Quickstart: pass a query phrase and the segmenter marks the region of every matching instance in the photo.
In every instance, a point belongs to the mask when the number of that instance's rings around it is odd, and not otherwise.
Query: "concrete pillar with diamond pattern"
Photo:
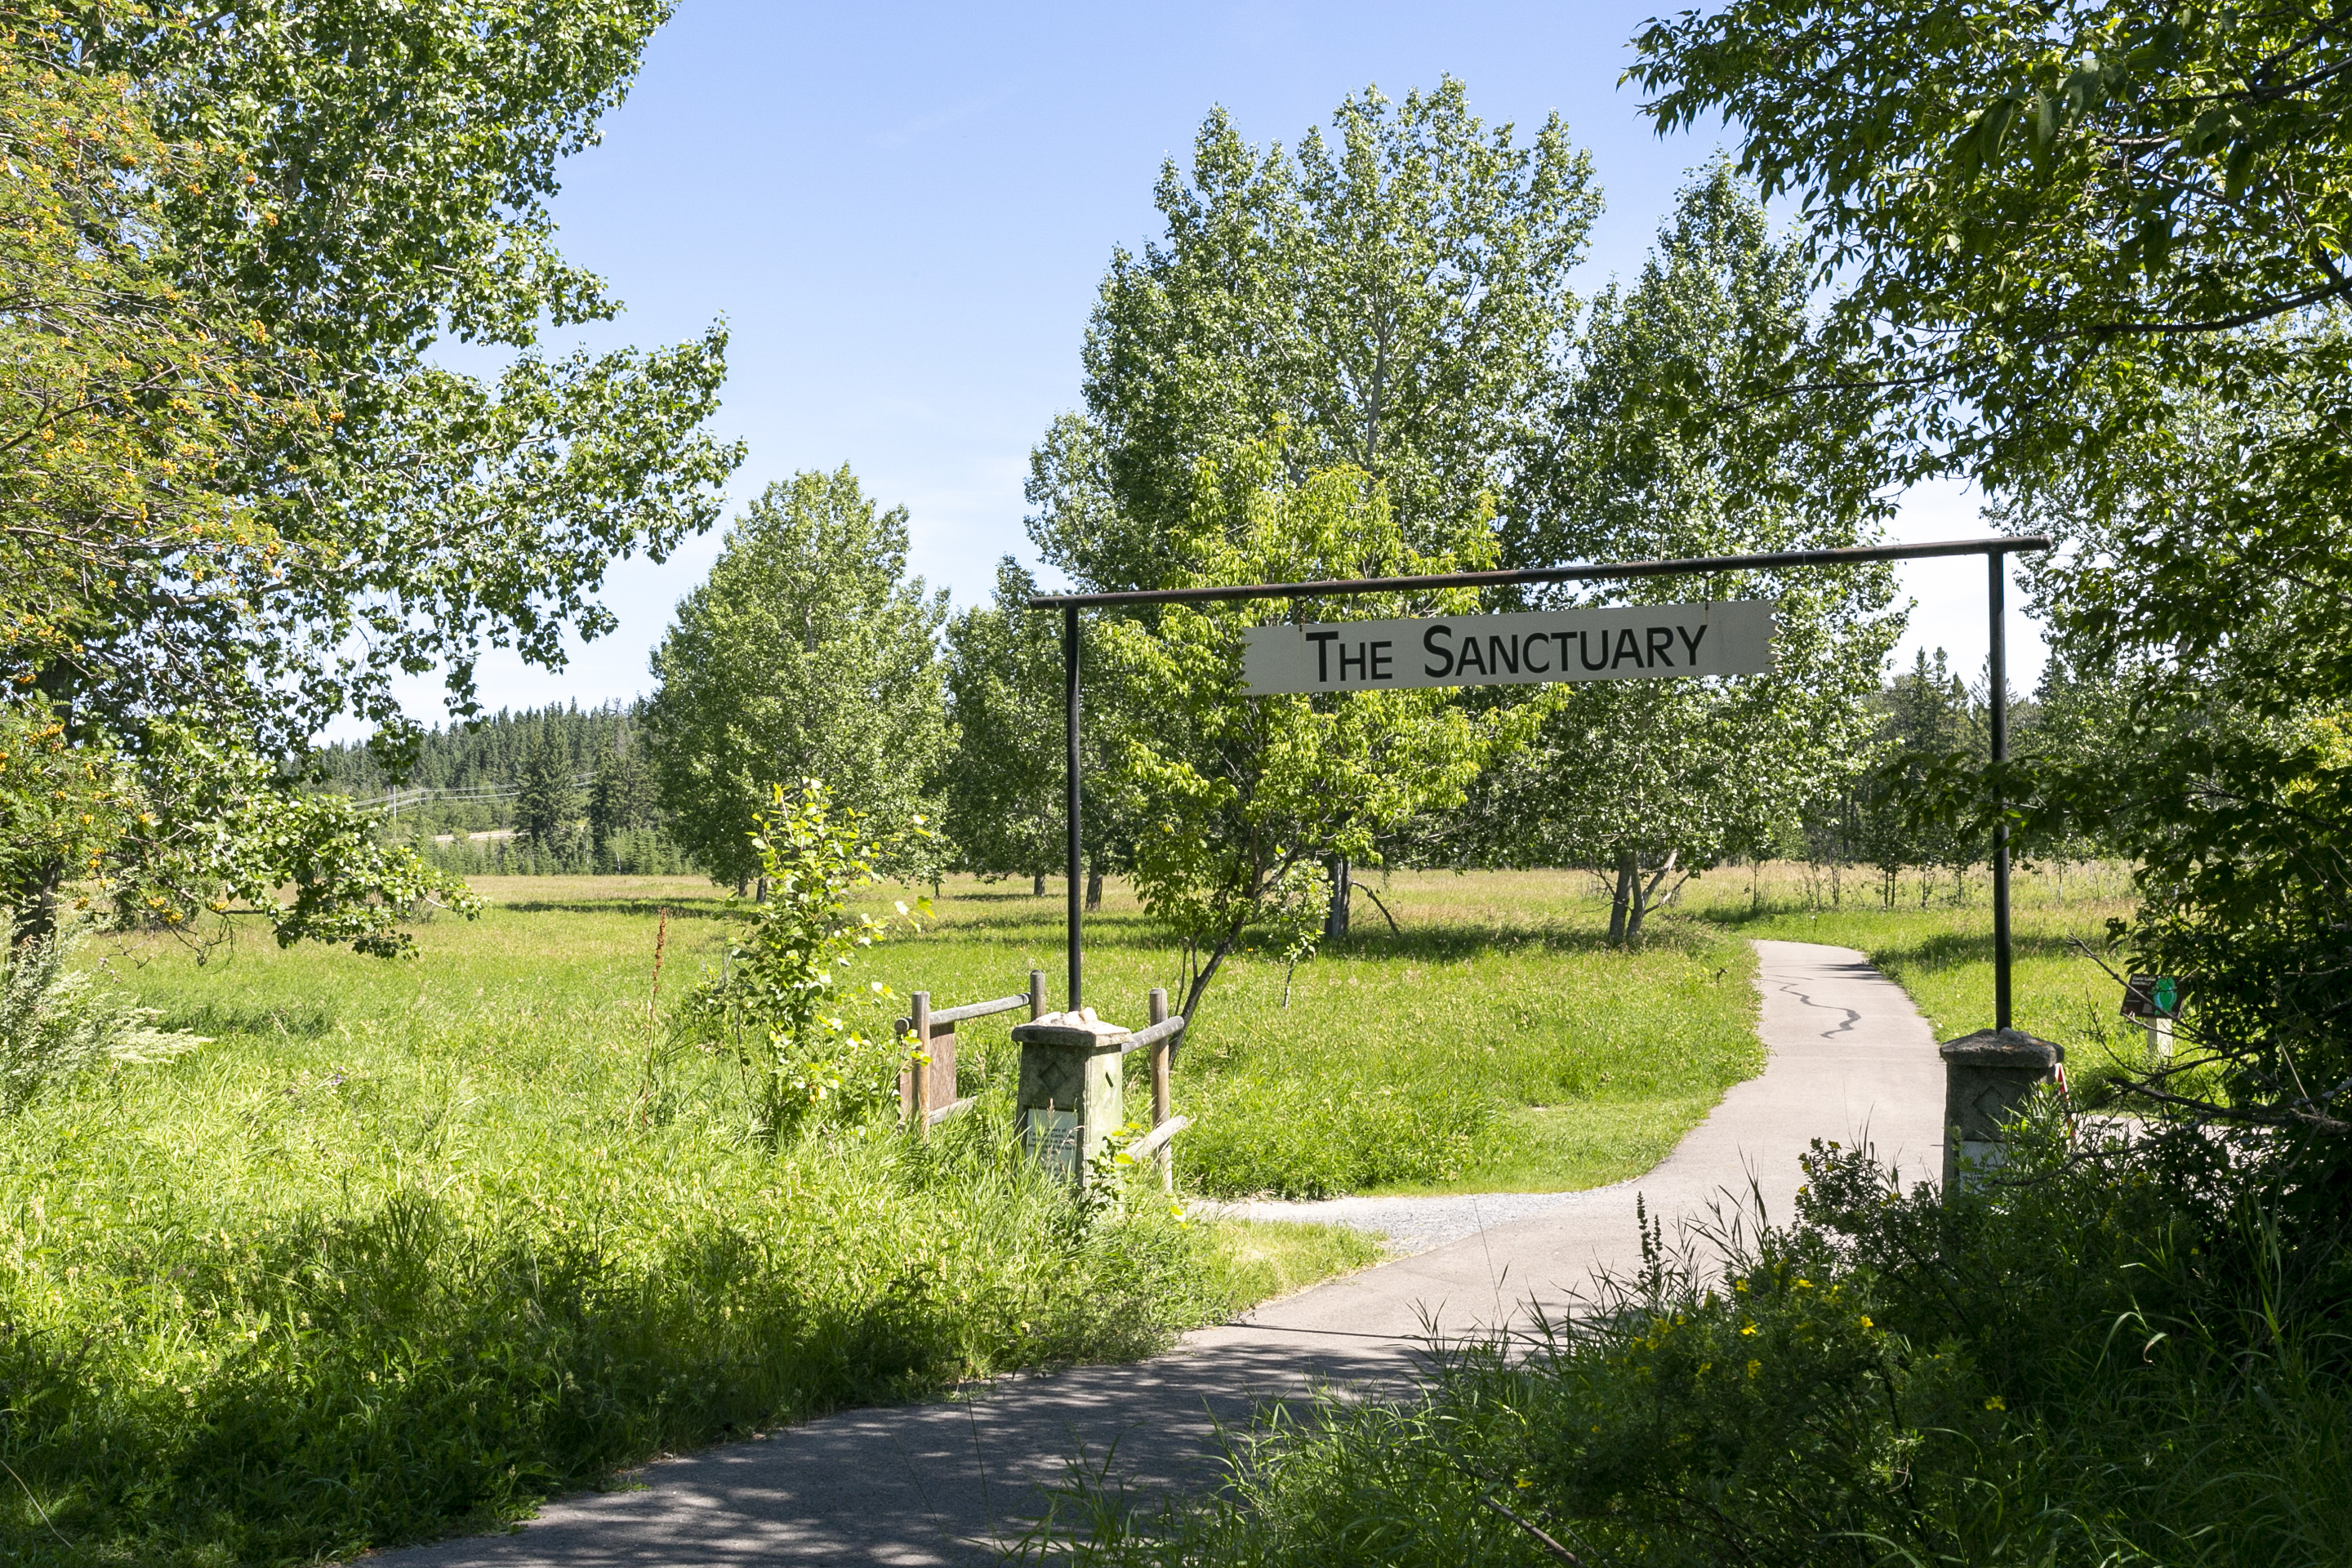
[[[1123,1122],[1124,1069],[1119,1045],[1131,1032],[1127,1026],[1098,1020],[1088,1008],[1077,1014],[1050,1014],[1011,1030],[1021,1052],[1015,1110],[1024,1144],[1033,1156],[1080,1186],[1105,1139]]]
[[[2006,1125],[2015,1119],[2034,1089],[2056,1079],[2063,1048],[2020,1030],[1986,1030],[1945,1043],[1938,1049],[1946,1068],[1946,1092],[1943,1191],[1948,1197],[1970,1184],[1970,1172],[1983,1172],[2003,1163]]]

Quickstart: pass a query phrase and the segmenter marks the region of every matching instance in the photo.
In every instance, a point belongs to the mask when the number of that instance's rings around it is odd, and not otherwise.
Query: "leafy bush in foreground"
[[[1865,1154],[1817,1147],[1798,1222],[1744,1239],[1737,1226],[1717,1234],[1718,1267],[1651,1248],[1648,1268],[1523,1355],[1475,1344],[1446,1356],[1416,1403],[1331,1410],[1319,1425],[1265,1434],[1237,1456],[1232,1489],[1150,1525],[1105,1509],[1077,1555],[1087,1563],[1285,1565],[1579,1562],[1596,1564],[2336,1563],[2352,1559],[2352,1269],[2336,1236],[2292,1243],[2263,1222],[2279,1177],[2250,1172],[2241,1147],[2189,1139],[2134,1149],[2114,1142],[2066,1151],[2062,1131],[2048,1127],[2026,1183],[1944,1207],[1927,1187],[1903,1194]]]

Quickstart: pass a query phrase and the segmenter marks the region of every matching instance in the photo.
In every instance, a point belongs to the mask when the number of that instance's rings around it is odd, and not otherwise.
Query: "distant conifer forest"
[[[687,872],[697,869],[668,837],[642,743],[642,700],[582,708],[576,703],[494,712],[477,722],[425,731],[416,758],[397,784],[364,743],[337,744],[317,753],[327,788],[345,793],[377,811],[386,838],[414,845],[437,866],[464,874],[652,874]]]

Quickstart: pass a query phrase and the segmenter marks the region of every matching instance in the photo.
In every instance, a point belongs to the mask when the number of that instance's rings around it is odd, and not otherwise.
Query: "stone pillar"
[[[2063,1052],[2061,1047],[2015,1029],[1981,1031],[1944,1044],[1938,1048],[1947,1072],[1943,1185],[1946,1197],[1963,1189],[1969,1179],[1961,1170],[1962,1161],[1979,1170],[1999,1166],[2004,1160],[2005,1124],[2015,1119],[2034,1089],[2055,1080]]]
[[[1015,1109],[1025,1147],[1034,1158],[1079,1185],[1106,1138],[1123,1123],[1124,1070],[1120,1044],[1131,1032],[1128,1027],[1096,1019],[1090,1007],[1076,1014],[1049,1014],[1011,1030],[1021,1053]]]

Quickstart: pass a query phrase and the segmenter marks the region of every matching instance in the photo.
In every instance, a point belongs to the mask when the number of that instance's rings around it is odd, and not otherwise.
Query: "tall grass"
[[[2071,1149],[2053,1118],[2011,1172],[2022,1182],[1948,1207],[1930,1192],[1899,1194],[1865,1158],[1822,1150],[1800,1224],[1712,1237],[1714,1247],[1684,1258],[1665,1249],[1525,1354],[1493,1344],[1462,1346],[1439,1364],[1422,1398],[1387,1405],[1333,1405],[1320,1423],[1265,1430],[1236,1446],[1230,1486],[1157,1516],[1135,1517],[1103,1497],[1074,1498],[1075,1559],[1095,1564],[1286,1565],[1588,1563],[1653,1565],[2155,1564],[2310,1568],[2352,1561],[2352,1275],[2336,1230],[2289,1240],[2263,1221],[2266,1205],[2235,1157],[2215,1147]]]
[[[1145,1354],[1178,1330],[1374,1255],[1362,1237],[1186,1225],[1152,1196],[1108,1212],[1082,1209],[1019,1155],[1001,1095],[919,1147],[879,1128],[766,1151],[744,1136],[750,1110],[730,1067],[693,1049],[667,1055],[644,1094],[652,922],[629,906],[593,902],[422,927],[423,959],[398,966],[330,951],[249,946],[201,966],[165,948],[132,976],[143,999],[215,1042],[185,1061],[89,1076],[0,1128],[0,1550],[10,1561],[224,1563],[314,1560],[499,1521],[648,1455],[856,1403],[891,1399],[1013,1367]]]
[[[1293,970],[1270,955],[1244,952],[1220,975],[1186,1036],[1176,1071],[1177,1107],[1197,1121],[1179,1142],[1179,1180],[1207,1194],[1316,1196],[1348,1191],[1557,1190],[1628,1178],[1651,1165],[1734,1084],[1762,1068],[1747,943],[1709,922],[1667,918],[1637,952],[1606,946],[1607,912],[1582,873],[1401,873],[1374,885],[1402,929],[1393,932],[1368,902],[1358,910],[1354,935]],[[1041,968],[1058,994],[1064,956],[1060,891],[949,881],[931,932],[878,954],[876,972],[901,990],[929,989],[937,1004],[1007,994]],[[1087,1000],[1109,1018],[1140,1021],[1148,988],[1177,985],[1179,953],[1115,881],[1100,912],[1087,920]],[[1002,1023],[973,1032],[988,1072],[1003,1071]],[[1131,1087],[1134,1115],[1144,1111],[1140,1073]]]

